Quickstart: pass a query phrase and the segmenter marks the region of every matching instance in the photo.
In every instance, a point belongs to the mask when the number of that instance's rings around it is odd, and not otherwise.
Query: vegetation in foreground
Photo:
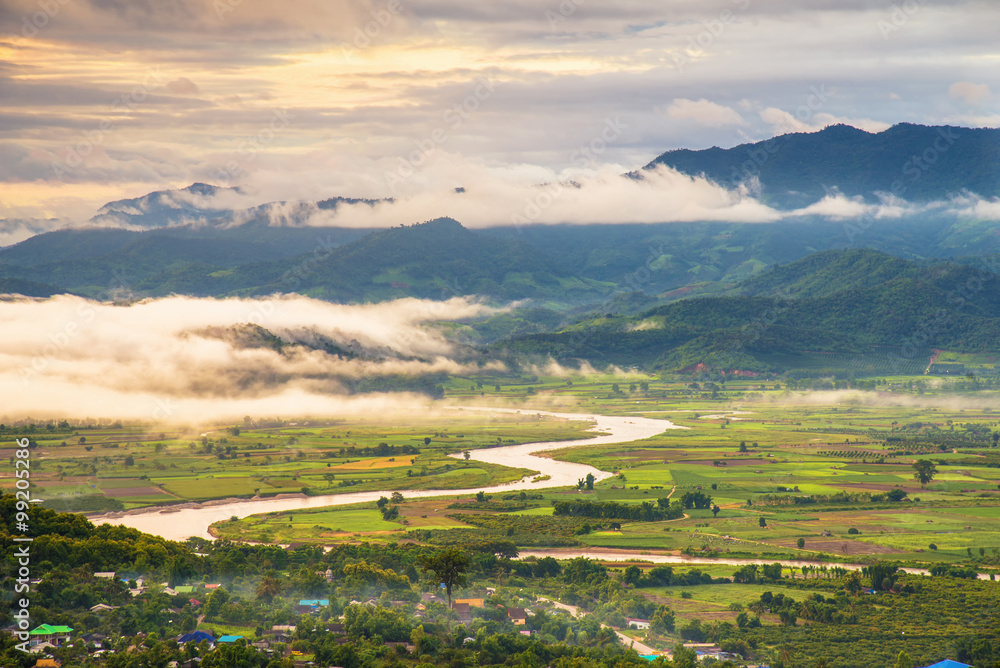
[[[507,541],[478,541],[447,549],[409,544],[344,544],[327,552],[311,545],[292,548],[194,540],[181,545],[117,526],[94,527],[81,517],[33,507],[28,512],[37,537],[31,548],[42,581],[32,588],[32,619],[73,628],[71,642],[49,652],[66,666],[157,667],[199,656],[202,666],[286,668],[298,660],[350,668],[441,665],[482,666],[646,666],[647,660],[618,642],[614,628],[664,652],[655,668],[692,668],[697,655],[683,643],[709,643],[728,655],[721,666],[764,663],[783,668],[827,666],[899,666],[901,653],[915,666],[950,657],[981,668],[993,668],[1000,659],[1000,611],[995,604],[1000,584],[946,571],[931,577],[901,574],[893,563],[879,562],[859,572],[833,568],[821,572],[793,573],[777,564],[758,567],[677,568],[636,563],[612,568],[587,558],[515,560],[517,548]],[[0,503],[5,528],[1,534],[8,574],[14,572],[13,541],[6,528],[16,515],[15,498],[6,495]],[[176,636],[197,629],[219,638],[222,634],[243,636],[232,644],[176,643]],[[15,649],[15,640],[5,634],[0,642],[4,666],[32,666],[35,659]],[[471,605],[464,611],[447,607],[448,596]],[[629,630],[636,618],[650,621],[648,630]],[[4,591],[9,605],[15,579],[8,575]],[[101,571],[116,571],[113,579],[94,577]],[[96,641],[109,651],[95,657]],[[553,604],[576,607],[575,615]]]

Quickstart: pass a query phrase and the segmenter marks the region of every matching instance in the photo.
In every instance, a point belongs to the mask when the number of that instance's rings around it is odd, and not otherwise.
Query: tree
[[[425,446],[429,446],[431,442],[431,438],[430,437],[426,437],[423,439]]]
[[[762,516],[761,515],[758,522],[760,527],[762,528],[766,528],[767,524],[766,519]]]
[[[281,595],[283,588],[281,583],[277,577],[274,571],[268,571],[264,576],[258,586],[256,592],[257,597],[269,603],[276,597]]]
[[[650,618],[650,630],[653,634],[662,635],[668,632],[673,632],[675,628],[675,616],[672,610],[664,605],[660,605]]]
[[[203,611],[206,619],[210,619],[218,615],[221,611],[223,606],[228,602],[230,597],[228,592],[224,589],[220,587],[211,592],[208,596]]]
[[[712,508],[713,517],[717,517],[721,509],[718,505],[713,505]]]
[[[904,651],[900,651],[898,655],[895,663],[893,668],[913,668],[913,662],[910,656]]]
[[[452,588],[464,586],[468,582],[465,574],[469,567],[470,561],[468,553],[458,548],[449,548],[437,552],[430,556],[426,556],[421,559],[421,567],[424,572],[430,571],[434,573],[436,579],[445,585],[448,601],[448,607],[451,608]]]
[[[636,585],[639,583],[642,573],[640,568],[635,565],[630,565],[625,570],[623,576],[623,582],[630,585]]]
[[[914,478],[920,482],[922,487],[932,481],[937,472],[936,467],[932,461],[924,459],[921,459],[914,463],[913,467],[915,471]]]
[[[592,491],[594,488],[594,484],[596,479],[594,475],[588,472],[588,473],[585,479],[586,488]]]
[[[471,453],[467,450],[463,452],[463,456],[466,461],[469,461],[471,457]]]
[[[797,539],[796,545],[798,549],[803,549],[805,546],[805,539],[801,537]]]
[[[394,503],[403,503],[404,499],[403,495],[398,491],[394,491],[391,495],[391,501]]]
[[[861,575],[856,571],[852,571],[846,575],[844,583],[845,589],[852,594],[856,594],[862,587]]]
[[[745,441],[741,441],[739,447],[739,452],[743,453],[747,453],[748,451]]]

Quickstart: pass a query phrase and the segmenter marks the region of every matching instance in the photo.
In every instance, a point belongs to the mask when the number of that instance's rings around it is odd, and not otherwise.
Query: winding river
[[[570,447],[625,443],[651,437],[670,429],[685,429],[666,420],[637,417],[558,413],[544,411],[493,408],[489,409],[461,409],[513,413],[536,414],[559,418],[594,422],[590,431],[599,433],[592,438],[503,446],[470,451],[471,459],[510,467],[530,469],[551,477],[543,482],[532,482],[532,477],[488,488],[439,490],[400,490],[405,497],[412,498],[473,494],[481,490],[490,493],[570,486],[590,473],[598,480],[606,479],[613,474],[582,464],[555,460],[534,453]],[[385,495],[384,490],[308,497],[295,495],[290,498],[271,498],[255,500],[230,500],[187,505],[165,511],[162,507],[145,508],[121,513],[112,513],[91,518],[94,524],[113,523],[131,527],[172,540],[184,540],[190,537],[212,538],[208,531],[210,524],[235,516],[240,518],[261,513],[372,502]],[[454,453],[451,457],[462,458],[462,453]]]
[[[400,490],[407,498],[418,498],[473,494],[481,490],[489,493],[571,486],[591,472],[598,481],[614,475],[583,464],[560,461],[535,454],[560,448],[626,443],[651,437],[671,429],[688,429],[665,420],[627,416],[613,416],[495,408],[486,409],[468,408],[463,410],[534,414],[566,419],[589,421],[595,424],[588,430],[599,434],[591,438],[504,446],[470,451],[471,459],[512,467],[535,470],[551,479],[535,483],[531,477],[492,487],[460,490]],[[172,540],[183,540],[195,536],[211,539],[208,529],[211,524],[235,516],[240,518],[261,513],[371,502],[386,494],[382,490],[310,497],[296,495],[289,498],[272,498],[253,500],[228,500],[186,505],[179,509],[155,507],[91,517],[93,524],[113,523],[131,527]],[[802,560],[773,560],[701,557],[598,548],[582,549],[521,550],[521,558],[550,556],[560,559],[583,557],[609,562],[643,561],[648,563],[693,565],[722,564],[737,566],[778,562],[787,567],[819,566],[825,563]],[[826,565],[856,570],[863,568],[862,564],[831,563]],[[927,575],[926,569],[906,568],[905,572]],[[980,579],[988,579],[990,575],[980,573]],[[451,457],[462,458],[462,453],[454,453]]]

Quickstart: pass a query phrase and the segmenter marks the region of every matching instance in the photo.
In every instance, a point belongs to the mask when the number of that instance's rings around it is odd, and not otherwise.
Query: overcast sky
[[[88,218],[106,201],[199,182],[241,186],[257,200],[398,196],[464,186],[484,174],[496,181],[524,184],[635,169],[669,148],[727,147],[789,131],[809,131],[842,121],[876,132],[898,122],[1000,126],[1000,1],[908,0],[894,4],[856,0],[491,0],[375,0],[368,2],[305,0],[0,0],[0,218],[38,217]]]

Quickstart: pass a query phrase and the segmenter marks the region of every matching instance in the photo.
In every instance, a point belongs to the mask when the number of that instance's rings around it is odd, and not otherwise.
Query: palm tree
[[[265,574],[258,586],[256,592],[257,597],[265,601],[270,602],[276,597],[281,595],[283,588],[281,581],[276,576],[275,571],[269,569]]]

